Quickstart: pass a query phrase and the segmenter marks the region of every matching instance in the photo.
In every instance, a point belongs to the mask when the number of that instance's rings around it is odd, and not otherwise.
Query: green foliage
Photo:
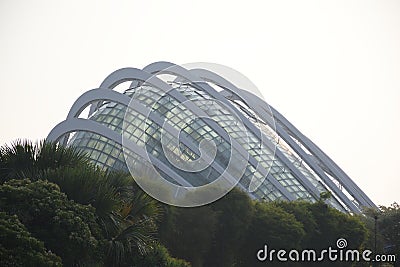
[[[103,232],[107,240],[106,257],[105,262],[107,266],[120,265],[128,259],[136,255],[145,254],[150,247],[156,233],[157,227],[155,222],[158,218],[161,211],[157,202],[138,188],[133,179],[124,173],[114,172],[108,173],[92,166],[77,168],[72,168],[68,167],[60,169],[47,171],[43,176],[49,180],[59,185],[62,191],[66,193],[70,199],[85,205],[89,204],[93,206],[98,217],[98,222],[102,226]]]
[[[287,212],[295,216],[296,220],[302,223],[305,234],[301,242],[300,246],[306,248],[310,246],[314,242],[316,234],[319,234],[318,227],[319,227],[318,223],[315,218],[312,210],[311,209],[311,203],[304,201],[296,201],[292,202],[282,201],[278,201],[274,203],[274,204],[280,207]]]
[[[336,241],[340,238],[345,238],[348,244],[347,249],[362,249],[367,237],[367,229],[362,221],[359,217],[344,213],[341,212],[327,205],[321,200],[315,203],[311,203],[303,201],[285,202],[278,202],[272,203],[281,207],[287,212],[293,214],[299,222],[301,222],[306,233],[300,244],[301,249],[313,249],[317,251],[320,251],[329,247],[336,247]],[[326,261],[318,264],[324,264],[324,266],[352,266],[352,263],[340,262],[329,262],[326,258]],[[320,266],[317,264],[305,263],[303,265],[299,264],[297,266]]]
[[[372,251],[375,251],[375,218],[374,220],[375,215],[381,214],[380,213],[380,211],[376,209],[370,208],[366,209],[364,209],[362,214],[354,215],[356,217],[361,221],[367,230],[367,236],[365,241],[363,245],[363,249],[368,249]],[[379,253],[383,253],[384,242],[385,244],[384,238],[380,232],[381,231],[377,231],[377,246]]]
[[[107,257],[105,263],[108,266],[131,266],[131,261],[136,258],[145,255],[151,251],[157,228],[155,221],[159,215],[159,208],[157,203],[147,195],[138,189],[128,203],[126,201],[119,211],[117,216],[118,222],[118,226],[114,231],[109,233],[107,245]]]
[[[93,207],[79,204],[67,199],[66,195],[60,192],[57,185],[44,181],[31,182],[30,180],[25,179],[23,180],[11,180],[0,186],[0,205],[5,212],[17,215],[19,219],[36,238],[43,241],[46,247],[61,257],[64,265],[84,264],[102,261],[100,257],[102,250],[101,244],[102,240]]]
[[[317,250],[324,249],[333,244],[335,244],[338,238],[345,238],[348,242],[350,248],[359,248],[363,243],[367,236],[367,230],[364,224],[358,217],[347,214],[330,207],[321,201],[315,203],[311,203],[303,201],[297,201],[293,202],[277,202],[275,204],[283,208],[287,212],[293,214],[299,222],[301,222],[306,233],[300,245],[305,248],[313,248]]]
[[[288,213],[282,208],[272,203],[258,202],[254,203],[255,210],[252,217],[251,222],[246,233],[246,238],[242,246],[242,252],[237,259],[239,266],[264,266],[265,262],[259,262],[256,257],[256,254],[259,249],[263,248],[265,244],[274,249],[289,249],[298,248],[304,235],[303,225],[295,219],[293,215]]]
[[[74,167],[85,166],[88,164],[89,160],[83,152],[71,147],[66,148],[58,144],[44,141],[34,144],[30,141],[26,140],[17,140],[9,146],[5,145],[0,148],[0,181],[6,181],[12,179],[21,179],[25,178],[34,179],[41,177],[42,173],[50,169],[57,169],[67,167]]]
[[[17,266],[55,266],[62,266],[60,258],[51,252],[46,250],[42,242],[32,236],[18,219],[17,215],[9,215],[4,212],[0,212],[0,266],[6,267]]]
[[[193,208],[179,208],[168,206],[166,206],[166,214],[172,217],[161,222],[159,235],[162,242],[164,244],[169,248],[172,254],[189,261],[194,266],[203,266],[207,254],[210,248],[211,248],[217,221],[217,213],[208,206],[205,206]]]
[[[324,192],[320,193],[320,199],[321,201],[326,200],[332,197],[332,193],[329,191]]]
[[[366,229],[365,227],[358,218],[341,212],[333,208],[327,207],[325,203],[318,202],[310,206],[311,211],[315,220],[318,224],[317,230],[311,244],[318,249],[326,248],[329,245],[335,244],[336,240],[339,238],[344,238],[347,240],[349,249],[355,249],[361,246],[366,238]]]
[[[349,248],[362,248],[370,244],[371,238],[371,223],[370,217],[345,214],[327,206],[324,202],[331,194],[322,194],[316,203],[299,201],[291,202],[254,202],[242,191],[235,189],[219,200],[209,205],[196,208],[179,208],[161,205],[138,188],[133,179],[122,173],[107,173],[90,164],[84,154],[70,147],[66,148],[53,143],[43,142],[35,145],[27,141],[18,141],[9,147],[3,146],[0,150],[0,207],[5,213],[0,215],[1,255],[8,255],[0,258],[2,266],[17,264],[44,266],[60,265],[60,256],[64,265],[131,266],[157,266],[186,267],[190,263],[171,257],[168,251],[173,255],[187,260],[194,266],[265,266],[256,260],[256,252],[266,244],[271,248],[323,249],[335,245],[338,238],[347,238]],[[382,210],[379,219],[382,243],[399,244],[399,205]],[[154,240],[158,229],[160,242],[167,246],[168,250]],[[14,242],[9,241],[16,235],[22,237]],[[284,266],[303,266],[299,263]],[[9,214],[18,216],[4,219]]]
[[[167,249],[163,246],[159,244],[154,244],[153,248],[149,252],[149,253],[143,256],[138,257],[132,262],[133,266],[142,266],[163,267],[190,267],[191,265],[187,262],[181,259],[178,259],[171,257]]]
[[[364,224],[358,217],[343,213],[326,205],[322,200],[312,203],[303,201],[285,202],[265,202],[253,201],[243,192],[238,189],[234,189],[221,199],[205,207],[199,208],[182,209],[171,207],[166,208],[164,217],[160,224],[160,239],[162,243],[167,245],[173,255],[183,258],[191,262],[193,266],[265,266],[266,262],[259,262],[256,257],[256,252],[266,245],[272,249],[313,249],[317,250],[325,249],[331,246],[335,247],[337,239],[345,238],[350,249],[361,249],[368,234]],[[268,266],[303,266],[301,263],[285,263],[272,262]],[[343,262],[331,264],[325,261],[324,265],[347,266]],[[309,266],[309,262],[303,265]]]
[[[236,255],[242,254],[241,247],[245,239],[254,210],[254,205],[246,193],[236,188],[234,188],[231,192],[221,199],[211,205],[212,209],[216,212],[218,221],[216,227],[214,239],[212,246],[207,255],[207,259],[206,266],[234,266]]]
[[[387,207],[381,206],[381,213],[378,217],[378,230],[382,235],[384,239],[384,244],[386,248],[387,253],[394,254],[396,255],[396,259],[399,260],[400,258],[400,205],[395,202],[391,206]]]
[[[44,241],[46,245],[61,256],[64,262],[82,264],[90,259],[96,262],[103,261],[106,266],[129,266],[129,259],[145,254],[151,248],[157,228],[156,222],[160,213],[159,203],[143,193],[137,186],[132,178],[124,173],[110,173],[102,171],[90,163],[85,155],[72,147],[65,147],[49,142],[41,142],[33,145],[30,141],[17,141],[10,146],[4,146],[0,148],[0,180],[8,190],[27,191],[16,195],[18,201],[0,202],[1,208],[4,204],[13,214],[17,214],[30,231]],[[22,180],[20,185],[11,178],[22,179],[27,177],[40,183],[24,184],[28,181]],[[34,206],[30,207],[28,203],[32,197],[37,199]],[[33,186],[43,187],[34,194]],[[40,184],[47,180],[53,183]],[[22,187],[17,190],[11,187]],[[12,195],[7,197],[12,200]]]
[[[85,205],[90,205],[94,207],[100,223],[108,235],[114,233],[118,228],[118,211],[123,203],[127,200],[132,191],[130,179],[128,180],[126,175],[118,173],[106,173],[88,164],[87,166],[76,168],[67,167],[54,170],[49,170],[44,173],[43,177],[59,186],[61,191],[65,193],[69,199],[73,200],[78,203]]]
[[[400,207],[395,201],[391,206],[387,207],[383,206],[379,206],[379,210],[371,208],[365,209],[362,214],[355,216],[360,220],[361,220],[367,229],[367,239],[364,243],[363,248],[381,254],[387,254],[396,255],[397,262],[400,257]],[[375,226],[377,231],[375,237]],[[375,249],[375,241],[376,243],[376,252]]]

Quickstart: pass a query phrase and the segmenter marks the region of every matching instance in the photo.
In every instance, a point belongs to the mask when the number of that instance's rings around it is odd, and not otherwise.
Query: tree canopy
[[[179,208],[162,204],[152,198],[140,189],[132,177],[125,173],[103,171],[90,163],[86,155],[71,147],[63,147],[54,143],[42,142],[35,144],[28,141],[18,141],[9,146],[0,147],[0,266],[165,266],[173,267],[230,266],[265,266],[266,262],[257,261],[256,254],[265,244],[274,249],[313,249],[317,251],[335,245],[338,238],[346,238],[349,249],[374,249],[374,219],[376,215],[378,228],[377,238],[378,252],[392,252],[399,257],[400,223],[400,210],[397,204],[377,210],[366,210],[362,216],[343,213],[326,205],[325,201],[331,197],[331,193],[322,194],[320,199],[314,203],[303,201],[280,201],[268,202],[251,200],[246,193],[236,188],[214,203],[195,208]],[[311,264],[271,262],[269,266],[308,266]],[[344,262],[335,263],[323,262],[327,266],[348,266]]]
[[[162,243],[167,245],[173,255],[187,260],[195,266],[265,266],[266,262],[257,261],[256,254],[265,244],[274,249],[303,249],[312,248],[317,251],[332,246],[336,246],[337,239],[344,238],[348,241],[349,248],[359,249],[363,246],[367,236],[367,230],[363,222],[357,217],[340,212],[326,205],[323,198],[315,203],[300,201],[263,202],[251,200],[248,195],[239,189],[235,188],[221,199],[209,205],[198,208],[186,208],[166,207],[166,215],[160,223],[160,239]],[[299,263],[282,264],[277,262],[269,263],[269,264],[281,266],[303,266]],[[347,266],[342,261],[335,266]],[[304,266],[310,266],[308,261]]]
[[[0,212],[0,265],[5,267],[20,266],[40,266],[49,267],[62,266],[60,257],[49,251],[45,248],[43,242],[35,238],[31,234],[19,220],[16,215],[9,215],[4,212]]]
[[[4,146],[0,148],[0,209],[5,212],[5,216],[15,216],[30,235],[43,245],[43,254],[50,250],[54,254],[54,261],[61,259],[63,265],[70,266],[131,266],[135,260],[142,259],[144,255],[151,253],[153,259],[160,257],[172,266],[181,266],[186,262],[173,259],[168,253],[155,253],[155,250],[160,251],[167,250],[156,242],[157,222],[161,212],[159,203],[147,195],[138,187],[130,176],[124,173],[102,171],[90,163],[86,155],[72,147],[63,147],[54,143],[42,142],[35,144],[28,141],[16,141],[10,146]],[[17,260],[21,262],[28,261],[29,257],[24,254],[17,254],[22,258]],[[11,246],[6,239],[2,239],[1,244],[6,249]]]

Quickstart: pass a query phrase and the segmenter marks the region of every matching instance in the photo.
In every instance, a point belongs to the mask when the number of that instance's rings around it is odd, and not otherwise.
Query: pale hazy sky
[[[400,166],[398,152],[400,148],[400,1],[208,1],[39,1],[0,0],[0,113],[1,125],[0,144],[8,143],[16,138],[43,139],[54,126],[65,118],[73,102],[85,91],[98,87],[103,79],[114,70],[124,67],[142,67],[154,61],[169,61],[179,64],[191,62],[214,62],[234,68],[249,77],[258,87],[265,99],[341,166],[375,203],[387,205],[400,199]]]

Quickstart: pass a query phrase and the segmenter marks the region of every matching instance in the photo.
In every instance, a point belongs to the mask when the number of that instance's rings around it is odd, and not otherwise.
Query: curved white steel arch
[[[101,83],[100,88],[109,89],[113,89],[118,85],[124,82],[129,81],[146,81],[153,76],[147,73],[142,70],[135,68],[123,68],[115,71],[106,77],[106,79]],[[93,114],[97,108],[101,105],[102,101],[100,101],[96,103],[93,103],[91,107],[89,112],[89,116]]]
[[[96,101],[107,100],[111,100],[114,102],[123,104],[127,106],[131,98],[128,96],[112,90],[101,88],[97,88],[88,91],[84,93],[75,101],[68,114],[67,119],[69,118],[78,117],[85,108],[89,105]]]
[[[87,106],[94,103],[94,102],[106,100],[112,100],[115,102],[123,104],[125,103],[129,103],[130,99],[128,96],[119,93],[115,91],[101,88],[96,88],[98,89],[93,89],[88,91],[83,94],[75,101],[70,110],[67,116],[67,120],[71,118],[79,117],[79,116]],[[69,134],[65,134],[63,138],[62,145],[66,145],[69,138]]]

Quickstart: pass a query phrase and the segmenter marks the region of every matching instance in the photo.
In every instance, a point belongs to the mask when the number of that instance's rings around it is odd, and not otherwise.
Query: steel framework
[[[126,169],[122,154],[123,124],[127,107],[132,107],[136,117],[129,122],[133,133],[124,146],[134,153],[143,168],[149,164],[153,165],[168,179],[183,186],[194,186],[211,181],[224,172],[226,151],[234,149],[248,161],[245,169],[241,175],[238,185],[253,198],[271,200],[279,199],[286,200],[306,199],[310,201],[318,200],[322,192],[328,191],[332,193],[332,198],[327,200],[328,204],[342,211],[358,213],[365,207],[377,207],[339,166],[277,111],[256,95],[237,87],[229,81],[215,73],[205,69],[187,69],[169,62],[157,62],[149,65],[142,70],[134,68],[124,68],[111,73],[98,88],[86,92],[77,99],[71,108],[66,119],[54,127],[47,138],[65,145],[75,145],[87,151],[90,157],[101,167],[115,169]],[[161,129],[171,136],[179,136],[179,141],[187,150],[186,158],[191,156],[193,161],[199,154],[198,146],[201,138],[207,137],[218,143],[217,160],[212,161],[209,167],[195,174],[183,171],[170,164],[164,154],[160,152],[160,144],[156,137]],[[211,120],[192,120],[191,126],[196,125],[195,134],[192,128],[172,122],[182,115],[187,119],[194,116],[207,117]],[[125,82],[131,82],[129,87],[123,94],[112,89]],[[141,130],[136,126],[150,120],[154,131]],[[237,118],[223,112],[223,107],[236,111]],[[164,74],[174,77],[174,82],[167,82],[160,78]],[[81,118],[82,112],[90,106],[89,115],[85,118]],[[250,145],[244,146],[241,139],[245,134]],[[235,128],[238,119],[246,130]],[[138,97],[134,107],[129,105],[133,97]],[[150,141],[145,143],[139,140],[153,140],[157,145],[150,145]],[[226,174],[235,177],[235,172]],[[182,130],[187,135],[179,135]],[[174,113],[175,108],[181,112]],[[146,135],[145,139],[139,138]]]

